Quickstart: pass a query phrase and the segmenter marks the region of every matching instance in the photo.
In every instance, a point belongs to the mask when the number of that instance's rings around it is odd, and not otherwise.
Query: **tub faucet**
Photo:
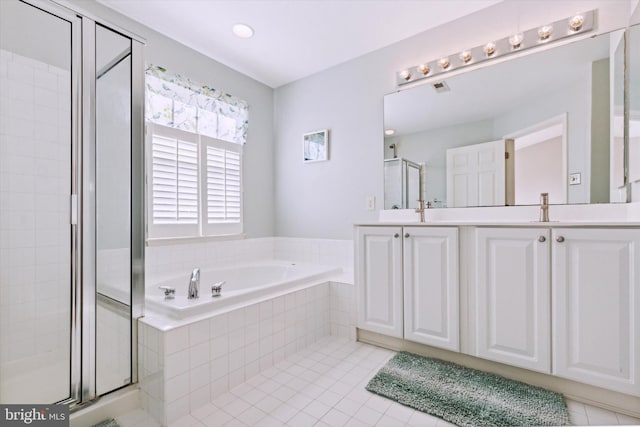
[[[199,297],[200,269],[195,267],[191,274],[189,282],[188,291],[188,299],[195,299]]]

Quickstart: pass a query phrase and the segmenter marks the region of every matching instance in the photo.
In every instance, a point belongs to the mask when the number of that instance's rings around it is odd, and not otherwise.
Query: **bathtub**
[[[176,319],[182,319],[248,304],[286,293],[291,290],[325,281],[341,273],[342,269],[331,266],[279,261],[270,261],[229,267],[212,269],[201,269],[200,276],[199,299],[187,299],[187,292],[191,271],[187,271],[179,277],[155,283],[146,289],[146,310]],[[211,297],[211,285],[225,281],[220,296]],[[168,286],[175,289],[175,299],[166,299],[160,286]]]

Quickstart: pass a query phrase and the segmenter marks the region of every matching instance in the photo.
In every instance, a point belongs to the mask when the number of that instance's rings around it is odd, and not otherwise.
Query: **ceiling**
[[[318,72],[498,3],[503,0],[96,0],[101,3],[137,21],[269,86],[275,88]],[[241,39],[233,35],[231,28],[236,23],[248,23],[256,32],[251,39]]]

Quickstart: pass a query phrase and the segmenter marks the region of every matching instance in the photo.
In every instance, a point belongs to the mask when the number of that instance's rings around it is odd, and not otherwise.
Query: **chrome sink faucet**
[[[191,275],[189,282],[188,291],[188,299],[195,299],[199,297],[200,272],[199,268],[194,268]]]

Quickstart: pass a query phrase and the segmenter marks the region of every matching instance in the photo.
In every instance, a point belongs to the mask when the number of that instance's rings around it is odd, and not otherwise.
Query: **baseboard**
[[[130,386],[104,396],[82,408],[72,413],[70,417],[70,427],[82,427],[91,426],[109,418],[115,418],[125,413],[141,407],[140,391],[136,384]]]
[[[553,376],[482,359],[469,355],[436,348],[425,345],[364,330],[357,329],[358,341],[397,351],[405,351],[420,355],[442,359],[472,368],[494,373],[515,380],[520,381],[561,393],[569,399],[634,417],[640,418],[640,397],[625,394]]]

